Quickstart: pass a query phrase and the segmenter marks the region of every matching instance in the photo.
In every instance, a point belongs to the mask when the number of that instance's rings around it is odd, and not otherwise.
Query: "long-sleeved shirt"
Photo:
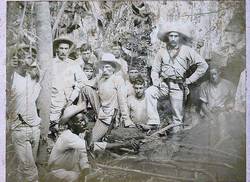
[[[34,79],[33,81],[28,73],[24,77],[20,75],[16,72],[14,72],[13,79],[13,81],[11,89],[11,96],[10,94],[11,99],[9,107],[9,112],[11,123],[11,128],[13,129],[15,128],[23,122],[19,119],[18,115],[20,115],[24,122],[30,126],[36,126],[40,124],[41,120],[39,116],[38,115],[37,110],[36,101],[39,95],[41,87],[40,86]]]
[[[160,82],[160,77],[167,78],[176,79],[180,77],[183,78],[185,73],[189,68],[189,67],[193,65],[197,65],[197,69],[196,70],[188,79],[190,83],[192,83],[199,79],[202,75],[203,76],[206,71],[208,67],[207,63],[205,61],[196,51],[189,47],[185,45],[181,45],[179,49],[180,49],[178,53],[175,58],[171,58],[167,49],[168,48],[161,48],[157,54],[153,63],[152,68],[151,77],[154,85],[158,85],[156,84]]]
[[[59,120],[62,110],[67,102],[69,100],[73,100],[78,96],[80,89],[81,88],[86,84],[87,80],[88,80],[86,76],[83,72],[79,64],[72,60],[67,58],[67,59],[63,61],[58,58],[54,58],[52,66],[53,66],[52,79],[52,86],[51,105],[50,120],[55,121]],[[72,93],[74,89],[74,94],[72,94]]]
[[[116,108],[120,109],[122,120],[125,122],[129,121],[128,109],[127,104],[127,94],[124,81],[121,76],[113,75],[111,77],[107,79],[105,78],[101,78],[98,83],[98,87],[100,100],[101,105],[98,117],[100,120],[110,125],[111,119],[114,113],[114,109]]]

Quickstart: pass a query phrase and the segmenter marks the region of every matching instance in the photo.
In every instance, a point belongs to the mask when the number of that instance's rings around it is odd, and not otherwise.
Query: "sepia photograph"
[[[123,0],[49,1],[7,1],[6,6],[6,131],[5,167],[7,182],[246,182],[246,176],[246,19],[246,5],[244,0],[229,1],[211,0],[206,1],[198,0],[183,1],[177,0]]]

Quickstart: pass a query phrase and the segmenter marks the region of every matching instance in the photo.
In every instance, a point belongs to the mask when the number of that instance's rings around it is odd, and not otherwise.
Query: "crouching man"
[[[58,136],[59,136],[54,146],[50,155],[48,163],[50,171],[51,171],[47,177],[46,181],[63,181],[72,182],[78,180],[81,173],[86,174],[88,173],[89,167],[86,148],[85,141],[78,136],[78,134],[84,132],[85,123],[82,111],[86,109],[86,105],[83,101],[81,104],[68,106],[64,111],[59,123]]]
[[[69,106],[65,109],[60,121],[59,130],[59,136],[52,150],[48,163],[50,171],[45,181],[62,182],[66,181],[69,182],[74,182],[80,180],[84,180],[85,176],[89,174],[91,166],[89,160],[92,155],[88,157],[88,153],[91,154],[90,147],[88,144],[89,139],[85,133],[88,132],[86,123],[84,120],[84,113],[86,109],[86,105],[85,102],[81,102],[80,104],[74,105]],[[93,146],[93,150],[97,151],[109,149],[114,149],[124,147],[134,147],[135,144],[126,142],[122,143],[94,142]]]

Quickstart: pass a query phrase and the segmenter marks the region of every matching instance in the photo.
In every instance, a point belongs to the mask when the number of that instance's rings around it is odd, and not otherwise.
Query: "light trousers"
[[[38,180],[38,172],[37,167],[35,163],[36,160],[39,143],[40,135],[40,130],[39,126],[35,126],[33,127],[26,125],[18,125],[12,132],[12,140],[19,163],[18,166],[18,177],[20,181],[29,182]]]
[[[163,96],[169,96],[170,101],[172,109],[172,123],[175,124],[182,124],[183,122],[184,110],[183,105],[183,101],[184,95],[183,90],[180,89],[178,84],[177,84],[170,82],[169,84],[170,88],[166,89],[161,88],[154,86],[149,87],[145,92],[146,100],[147,117],[148,121],[147,124],[153,125],[159,125],[160,123],[160,119],[159,114],[157,108],[158,99]],[[175,127],[174,130],[176,130],[176,131],[180,129],[180,127]]]

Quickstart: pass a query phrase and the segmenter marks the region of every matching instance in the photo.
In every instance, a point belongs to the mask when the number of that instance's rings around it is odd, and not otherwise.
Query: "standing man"
[[[195,51],[189,46],[185,45],[191,38],[191,32],[189,27],[183,23],[171,22],[173,23],[168,23],[161,27],[158,33],[158,38],[162,41],[166,43],[166,47],[160,49],[157,54],[154,61],[152,66],[151,77],[153,82],[153,86],[149,87],[146,91],[147,112],[149,125],[160,125],[160,120],[159,115],[157,109],[157,101],[161,96],[165,96],[169,95],[172,107],[173,113],[172,118],[173,124],[183,124],[184,108],[184,99],[188,92],[187,85],[193,83],[205,74],[208,66],[204,59]],[[197,68],[193,74],[189,77],[185,79],[185,72],[193,65],[197,65]],[[173,128],[174,133],[178,132],[182,128],[179,126]]]
[[[62,111],[66,105],[71,105],[78,96],[80,91],[87,79],[86,75],[83,72],[79,64],[76,62],[68,58],[70,51],[75,44],[66,36],[62,36],[54,40],[53,45],[53,49],[56,56],[53,60],[52,85],[51,106],[50,115],[50,119],[52,126],[57,125],[61,116]]]
[[[122,52],[122,48],[121,43],[117,41],[113,41],[112,45],[111,46],[111,51],[117,60],[117,62],[121,65],[121,69],[115,74],[122,76],[124,80],[127,80],[128,78],[128,65],[126,61],[121,57]]]
[[[10,123],[12,137],[12,141],[19,161],[18,168],[18,181],[24,181],[33,182],[38,181],[38,172],[36,164],[35,164],[39,142],[40,134],[40,127],[41,119],[38,115],[37,110],[36,101],[41,89],[37,79],[33,79],[28,72],[35,61],[36,57],[36,49],[26,45],[21,45],[17,50],[17,66],[15,71],[13,75],[13,80],[11,88],[11,99],[8,112]]]
[[[115,109],[119,109],[121,114],[121,120],[126,126],[130,126],[133,124],[129,117],[128,112],[127,104],[126,91],[124,80],[119,76],[115,74],[120,70],[121,66],[116,60],[115,56],[110,53],[103,53],[102,59],[99,63],[102,70],[102,76],[98,83],[98,87],[100,102],[100,107],[98,115],[98,118],[92,131],[92,142],[98,141],[105,135],[108,130],[112,117],[114,114]]]

